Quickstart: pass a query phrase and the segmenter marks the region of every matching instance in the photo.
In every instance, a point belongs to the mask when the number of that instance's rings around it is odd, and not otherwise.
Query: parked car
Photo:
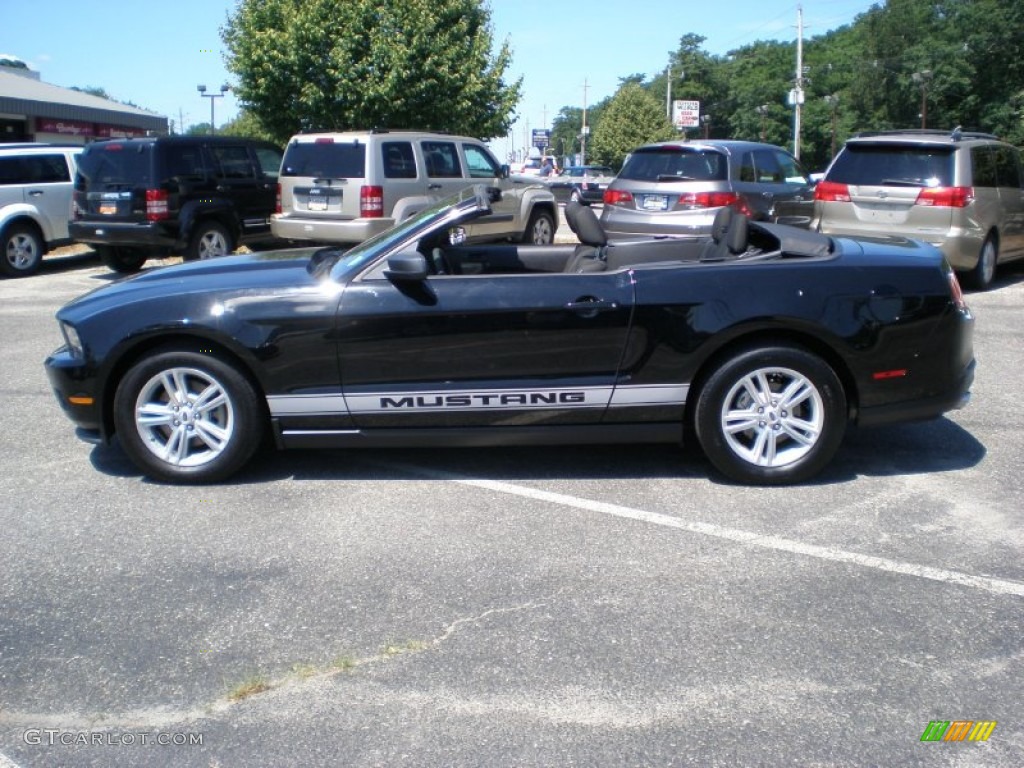
[[[808,227],[813,211],[813,184],[799,162],[786,151],[771,145],[753,142],[724,140],[695,140],[654,143],[639,147],[628,156],[620,172],[604,193],[601,220],[610,238],[620,239],[638,235],[708,235],[718,208],[729,205],[752,219]]]
[[[123,273],[138,271],[149,257],[181,250],[185,260],[202,259],[229,254],[238,244],[270,237],[269,218],[275,207],[276,182],[282,155],[280,148],[266,142],[246,138],[202,136],[164,136],[100,141],[87,146],[81,156],[74,189],[74,217],[69,228],[72,239],[92,245],[108,268]]]
[[[270,223],[275,236],[289,240],[328,243],[358,243],[379,233],[450,194],[479,182],[501,189],[503,193],[491,216],[476,220],[465,232],[469,240],[509,239],[540,244],[552,243],[559,218],[553,194],[538,181],[510,175],[508,167],[500,165],[483,142],[473,138],[418,131],[362,131],[341,133],[300,134],[291,139],[285,151],[280,181],[279,209]]]
[[[72,190],[77,158],[82,149],[80,145],[20,144],[0,144],[0,247],[2,251],[0,273],[10,277],[28,276],[39,269],[45,252],[70,243],[68,224],[71,214]]]
[[[56,315],[67,343],[46,360],[46,371],[61,406],[85,438],[106,442],[116,433],[131,459],[150,477],[173,482],[212,482],[228,477],[246,464],[269,432],[280,447],[350,447],[647,442],[679,443],[691,428],[715,467],[740,483],[775,484],[806,481],[830,462],[848,423],[877,424],[933,417],[966,403],[973,376],[972,319],[953,272],[937,250],[925,244],[857,242],[778,225],[754,224],[724,208],[712,238],[609,243],[592,208],[569,202],[565,215],[581,241],[576,245],[466,244],[460,233],[491,214],[501,192],[480,185],[428,208],[358,246],[261,253],[172,266],[102,287],[66,305]]]
[[[998,264],[1024,257],[1024,190],[1020,151],[990,134],[956,131],[910,130],[862,133],[846,141],[817,188],[813,227],[821,232],[841,235],[896,236],[920,239],[940,248],[954,268],[965,273],[965,282],[980,290],[991,285]]]
[[[584,204],[601,203],[603,199],[604,191],[614,178],[614,171],[607,166],[585,165],[583,166],[569,166],[564,169],[556,176],[551,177],[548,182],[549,187],[559,202],[566,202],[573,200]]]

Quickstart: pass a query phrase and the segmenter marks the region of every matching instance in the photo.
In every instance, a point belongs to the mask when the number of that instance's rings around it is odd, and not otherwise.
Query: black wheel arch
[[[179,242],[184,246],[190,242],[197,227],[204,222],[213,221],[225,227],[237,245],[241,234],[241,225],[235,208],[227,201],[215,201],[210,203],[189,202],[182,206],[179,218],[180,223]]]
[[[859,393],[855,379],[847,362],[837,350],[816,336],[790,328],[763,328],[740,333],[729,338],[707,353],[700,362],[691,380],[685,403],[684,424],[689,435],[694,426],[694,412],[701,391],[711,374],[727,360],[747,350],[760,347],[791,346],[808,352],[820,358],[832,368],[842,385],[847,405],[848,419],[854,420],[858,411]]]
[[[261,411],[269,422],[270,415],[266,399],[266,385],[256,374],[255,358],[249,350],[212,333],[184,332],[155,335],[134,338],[127,344],[112,353],[114,359],[109,363],[106,373],[100,377],[102,398],[101,409],[101,435],[105,443],[109,442],[115,432],[114,412],[114,401],[117,390],[128,371],[144,358],[157,354],[170,351],[207,353],[235,367],[251,384],[259,397]]]

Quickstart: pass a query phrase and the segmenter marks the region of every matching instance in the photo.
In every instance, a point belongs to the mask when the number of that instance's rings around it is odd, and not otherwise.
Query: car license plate
[[[644,210],[653,211],[663,211],[667,210],[668,204],[668,199],[666,195],[645,195],[642,206]]]
[[[116,202],[101,202],[99,208],[99,215],[117,215],[117,206]]]
[[[311,197],[308,202],[308,210],[313,211],[323,211],[327,210],[328,199],[325,197]]]

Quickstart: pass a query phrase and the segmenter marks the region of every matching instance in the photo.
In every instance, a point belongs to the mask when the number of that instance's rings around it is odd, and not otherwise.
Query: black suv
[[[275,209],[277,181],[282,155],[281,149],[269,143],[245,138],[173,136],[101,141],[88,145],[80,156],[73,197],[73,219],[68,228],[72,239],[93,245],[106,265],[117,272],[136,272],[149,257],[179,250],[187,261],[230,253],[239,242],[270,237],[269,218]]]

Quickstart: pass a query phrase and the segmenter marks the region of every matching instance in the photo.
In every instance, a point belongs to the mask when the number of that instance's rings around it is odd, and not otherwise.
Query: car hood
[[[114,307],[185,299],[190,296],[208,295],[271,294],[318,286],[328,278],[319,277],[320,271],[310,269],[313,254],[319,249],[306,248],[217,258],[150,270],[96,289],[68,303],[59,313],[59,317],[70,320],[86,317]]]

